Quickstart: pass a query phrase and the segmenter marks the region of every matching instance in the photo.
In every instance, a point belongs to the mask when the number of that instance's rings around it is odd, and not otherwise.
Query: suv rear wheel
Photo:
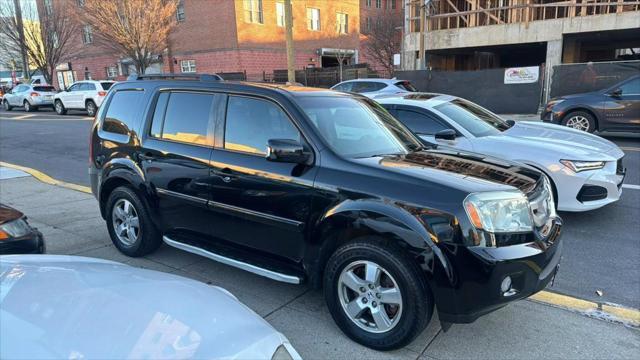
[[[326,301],[331,314],[337,324],[345,334],[355,341],[369,347],[380,350],[396,349],[409,343],[425,328],[431,317],[433,309],[432,297],[419,269],[412,259],[393,244],[387,244],[377,238],[367,237],[355,240],[338,248],[328,261],[324,278],[324,292]]]
[[[8,100],[5,99],[3,102],[3,104],[5,111],[11,111],[13,107],[9,104]]]
[[[89,116],[95,116],[97,108],[96,104],[91,100],[88,100],[85,105],[85,108]]]
[[[109,196],[107,203],[107,215],[106,217],[108,230],[113,243],[120,251],[126,255],[134,257],[144,256],[156,250],[161,245],[161,235],[152,222],[150,218],[146,207],[134,191],[127,187],[117,187]]]
[[[55,110],[58,115],[65,115],[67,111],[64,106],[61,100],[56,100],[54,104],[54,106]]]
[[[24,110],[26,112],[30,112],[36,110],[36,107],[32,106],[26,99],[23,104]]]

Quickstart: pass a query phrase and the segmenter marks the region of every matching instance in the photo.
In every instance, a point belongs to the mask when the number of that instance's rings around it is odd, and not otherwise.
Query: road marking
[[[16,119],[21,120],[31,118],[35,116],[36,115],[30,114],[24,114],[26,115],[22,115],[13,117],[13,119]]]
[[[588,316],[604,320],[619,322],[628,325],[638,327],[640,326],[640,310],[636,309],[627,308],[619,305],[606,303],[598,303],[548,291],[542,291],[533,295],[528,298],[534,301],[565,309],[581,313]]]
[[[0,166],[2,166],[14,169],[23,171],[33,176],[37,179],[45,183],[52,185],[60,186],[65,188],[91,194],[91,190],[89,187],[57,180],[35,169],[31,168],[8,163],[0,161]]]
[[[638,147],[620,147],[620,149],[628,151],[633,151],[640,152],[640,148]]]
[[[640,190],[640,185],[624,184],[623,183],[622,187],[625,188],[637,190]]]

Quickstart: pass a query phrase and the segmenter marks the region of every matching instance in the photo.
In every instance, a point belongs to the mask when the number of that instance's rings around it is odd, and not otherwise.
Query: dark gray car
[[[617,131],[640,132],[640,76],[634,76],[606,89],[582,94],[567,95],[551,99],[547,104],[541,115],[541,119],[546,122],[550,122],[589,132],[600,131]]]

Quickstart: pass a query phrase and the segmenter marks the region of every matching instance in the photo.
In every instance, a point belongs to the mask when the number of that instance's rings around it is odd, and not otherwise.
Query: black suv
[[[381,106],[363,96],[305,87],[220,81],[207,75],[190,79],[152,77],[114,84],[98,114],[91,133],[90,170],[92,187],[115,247],[128,256],[142,256],[154,251],[162,243],[279,281],[323,286],[328,308],[339,327],[355,341],[376,349],[400,348],[418,335],[429,321],[435,305],[445,329],[452,323],[469,323],[482,315],[543,289],[555,274],[561,256],[560,219],[556,216],[549,181],[538,171],[514,163],[446,149],[428,149]]]

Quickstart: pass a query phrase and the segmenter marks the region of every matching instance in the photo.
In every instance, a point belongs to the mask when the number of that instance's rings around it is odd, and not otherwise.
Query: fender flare
[[[142,170],[133,160],[125,158],[114,159],[104,164],[102,171],[102,181],[98,191],[98,198],[103,219],[106,215],[105,207],[107,199],[106,194],[119,185],[125,183],[132,187],[135,192],[140,196],[141,200],[145,202],[149,211],[154,212],[152,213],[157,216],[157,207],[153,205],[152,195],[146,184],[144,174]],[[152,218],[157,218],[156,216]]]

